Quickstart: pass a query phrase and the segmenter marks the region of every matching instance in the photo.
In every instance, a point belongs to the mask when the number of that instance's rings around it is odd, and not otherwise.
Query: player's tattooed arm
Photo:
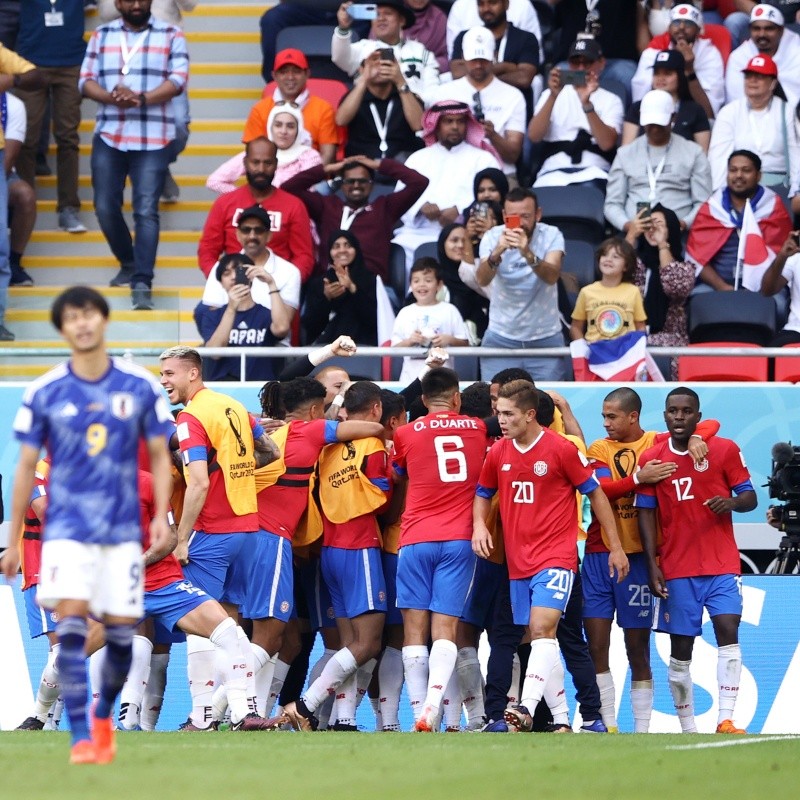
[[[268,434],[264,433],[259,438],[255,440],[255,459],[257,468],[263,467],[279,459],[280,457],[280,450],[278,446]]]
[[[149,566],[161,560],[174,551],[178,543],[178,530],[175,524],[169,525],[169,535],[166,541],[160,546],[153,544],[145,552],[143,556],[145,566]]]

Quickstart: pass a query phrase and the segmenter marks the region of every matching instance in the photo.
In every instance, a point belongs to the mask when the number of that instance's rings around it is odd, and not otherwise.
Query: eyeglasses
[[[258,235],[262,235],[266,233],[267,229],[262,226],[239,226],[238,229],[240,231],[245,235],[255,234]]]
[[[365,178],[346,178],[341,182],[345,185],[366,185],[372,182],[371,179]]]
[[[299,109],[299,104],[292,101],[282,100],[274,102],[274,106],[288,106],[294,109]]]

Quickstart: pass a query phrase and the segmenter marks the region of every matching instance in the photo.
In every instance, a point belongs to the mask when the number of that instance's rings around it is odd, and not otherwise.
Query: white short
[[[132,542],[114,545],[87,544],[70,540],[45,540],[42,546],[40,576],[37,599],[43,608],[54,608],[60,600],[85,600],[89,602],[91,614],[100,617],[106,615],[139,619],[144,615],[143,600],[143,582],[144,570],[142,549],[140,543]]]

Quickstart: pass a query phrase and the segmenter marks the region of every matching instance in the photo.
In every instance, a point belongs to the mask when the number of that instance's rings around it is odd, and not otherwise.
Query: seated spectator
[[[270,308],[257,302],[253,288],[254,280],[264,280],[269,288],[275,286],[274,278],[267,272],[258,272],[249,256],[237,253],[223,255],[212,274],[216,281],[210,305],[205,302],[206,294],[194,311],[194,318],[205,347],[268,347],[277,345],[289,330],[278,324]],[[213,356],[204,358],[204,378],[209,381],[240,381],[240,357],[235,355],[230,357]],[[264,357],[246,358],[245,380],[262,381],[274,379],[272,359]],[[227,296],[227,303],[220,306],[212,304],[223,294]],[[272,305],[277,312],[278,302]]]
[[[782,78],[782,86],[787,95],[793,97],[800,97],[800,35],[784,27],[784,18],[781,12],[771,4],[758,4],[752,10],[750,16],[750,38],[745,41],[730,54],[726,67],[725,88],[727,103],[740,98],[744,95],[744,83],[742,75],[748,62],[755,56],[764,55],[771,57],[777,65]]]
[[[403,161],[412,153],[423,146],[416,132],[420,130],[423,110],[422,101],[409,88],[391,49],[379,50],[373,42],[367,42],[373,49],[365,58],[353,88],[342,99],[336,113],[336,123],[348,129],[348,139],[345,151],[346,156],[363,155],[378,159],[388,157]]]
[[[760,183],[767,186],[782,184],[789,185],[793,159],[798,157],[797,148],[791,145],[789,130],[794,126],[794,106],[786,102],[786,96],[778,80],[778,69],[773,59],[766,55],[753,56],[744,69],[744,97],[729,103],[720,110],[712,132],[708,155],[711,168],[713,188],[722,188],[726,183],[728,158],[732,152],[744,149],[754,152],[761,159],[762,169]]]
[[[416,171],[390,158],[379,160],[358,156],[347,161],[313,168],[290,179],[282,188],[300,198],[317,227],[318,234],[322,243],[317,252],[315,273],[320,276],[326,271],[329,261],[329,251],[327,243],[334,232],[340,229],[350,230],[359,241],[370,242],[364,257],[366,268],[387,282],[389,277],[388,267],[391,237],[400,218],[418,199],[428,185],[428,178]],[[309,190],[320,181],[338,176],[342,178],[343,199],[336,195],[322,195]],[[382,195],[370,202],[370,194],[376,173],[380,174],[384,179],[403,183],[393,193]]]
[[[405,28],[405,35],[407,39],[419,42],[425,46],[435,57],[440,75],[449,72],[448,54],[446,37],[447,15],[430,0],[405,0],[405,4],[414,13],[415,19],[413,24]]]
[[[426,257],[416,260],[411,269],[410,286],[415,302],[400,309],[395,320],[391,342],[393,347],[420,347],[420,356],[404,357],[402,370],[398,380],[402,383],[408,383],[417,378],[424,365],[430,347],[441,347],[448,348],[468,345],[468,333],[462,317],[454,305],[436,299],[444,285],[440,268],[435,259]],[[450,368],[456,369],[451,355]]]
[[[310,222],[304,204],[283,189],[272,186],[278,162],[276,145],[263,136],[246,143],[244,164],[247,184],[216,199],[208,215],[198,246],[198,260],[200,268],[207,277],[222,253],[235,251],[239,246],[237,235],[238,218],[243,209],[259,204],[270,216],[270,244],[276,255],[294,265],[305,280],[312,274],[314,262]]]
[[[266,126],[267,138],[277,146],[277,165],[272,185],[278,187],[294,175],[323,163],[319,152],[307,144],[309,138],[304,126],[304,118],[299,109],[293,104],[281,101],[270,110]],[[243,152],[231,158],[215,170],[207,179],[206,187],[212,191],[222,194],[234,191],[238,180],[245,174],[245,158],[246,154]]]
[[[787,322],[769,343],[768,347],[783,347],[790,344],[800,344],[800,244],[798,239],[799,231],[791,231],[786,238],[772,263],[762,277],[760,291],[765,296],[773,296],[781,292],[788,286],[790,294]]]
[[[450,8],[447,19],[447,47],[452,59],[456,39],[462,32],[482,24],[479,8],[479,0],[455,0]],[[519,30],[527,32],[535,36],[537,40],[539,53],[543,53],[541,28],[536,10],[530,0],[509,0],[506,16],[509,22]]]
[[[708,117],[712,118],[723,104],[725,97],[725,87],[724,82],[725,68],[720,52],[709,39],[701,38],[702,13],[691,4],[683,3],[673,7],[670,13],[670,25],[667,33],[655,38],[641,55],[637,69],[632,81],[632,95],[634,101],[640,100],[653,84],[653,71],[657,54],[664,50],[676,50],[684,57],[684,69],[692,98],[703,107]]]
[[[474,202],[492,202],[499,203],[501,207],[509,190],[508,180],[503,171],[495,167],[489,167],[478,172],[475,176],[473,183]]]
[[[730,13],[724,18],[723,23],[731,35],[732,45],[734,49],[750,37],[750,24],[752,11],[757,7],[758,3],[753,0],[734,0],[734,4],[737,10]],[[800,2],[796,0],[767,0],[766,4],[775,6],[781,13],[787,27],[797,29],[797,23],[800,23]]]
[[[296,104],[302,111],[304,126],[310,137],[310,145],[320,153],[323,163],[331,163],[335,157],[339,143],[339,134],[334,120],[335,111],[329,102],[311,93],[307,88],[307,83],[310,73],[307,57],[298,49],[284,49],[275,56],[272,77],[278,85],[272,96],[261,99],[252,108],[246,121],[242,141],[245,145],[253,139],[266,136],[270,138],[268,123],[268,117],[276,103]]]
[[[791,221],[780,197],[770,189],[760,185],[761,161],[757,154],[746,150],[737,150],[728,157],[726,186],[717,189],[702,206],[690,230],[686,249],[687,259],[694,264],[703,290],[732,291],[737,285],[755,291],[760,289],[762,273],[750,267],[737,280],[739,235],[742,225],[745,203],[749,202],[767,247],[774,253],[780,250],[791,228]]]
[[[521,154],[526,127],[526,112],[524,95],[518,89],[495,76],[492,67],[495,56],[495,40],[491,31],[483,26],[468,29],[463,38],[462,43],[465,74],[450,83],[441,85],[432,95],[433,103],[448,100],[457,100],[471,106],[475,119],[482,125],[486,140],[500,156],[504,172],[516,181],[516,163]]]
[[[569,51],[569,69],[585,71],[585,83],[581,86],[563,85],[561,70],[557,67],[551,70],[548,79],[548,87],[539,99],[535,113],[528,126],[528,136],[534,142],[542,142],[542,162],[534,186],[561,186],[598,180],[604,186],[616,149],[617,140],[622,128],[624,109],[618,96],[600,87],[599,76],[604,68],[605,62],[598,44],[593,39],[578,39]]]
[[[488,200],[474,202],[462,215],[466,218],[465,227],[464,251],[458,270],[459,276],[464,284],[485,299],[491,300],[491,283],[487,286],[482,286],[477,282],[476,275],[479,264],[479,256],[480,244],[486,233],[503,222],[503,203]]]
[[[333,63],[349,75],[355,75],[365,58],[377,48],[392,48],[403,77],[410,90],[427,102],[428,95],[439,83],[439,69],[435,56],[420,42],[402,36],[402,30],[414,24],[416,15],[400,0],[380,0],[377,4],[377,15],[371,25],[371,35],[375,39],[352,41],[352,20],[347,12],[351,2],[342,3],[337,12],[337,26],[332,36],[331,55]]]
[[[304,305],[302,324],[307,340],[322,344],[334,342],[342,335],[349,335],[356,344],[377,346],[376,275],[366,268],[360,243],[352,232],[340,229],[333,232],[328,239],[329,267],[323,276],[314,276],[308,284]]]
[[[402,218],[402,226],[393,239],[406,250],[406,262],[409,267],[417,247],[427,241],[436,241],[444,226],[455,221],[463,207],[471,201],[474,177],[478,171],[490,166],[497,166],[499,159],[486,149],[483,127],[474,119],[467,104],[456,101],[441,101],[426,111],[423,120],[423,137],[426,147],[409,157],[406,165],[429,178],[428,186]]]
[[[619,230],[627,231],[630,221],[637,213],[637,205],[644,202],[652,206],[658,202],[674,210],[680,220],[682,230],[686,230],[692,223],[701,205],[711,192],[710,168],[706,156],[699,145],[672,133],[671,126],[674,105],[672,97],[664,90],[650,90],[642,100],[640,110],[640,123],[646,133],[619,149],[609,172],[604,212],[609,223]]]

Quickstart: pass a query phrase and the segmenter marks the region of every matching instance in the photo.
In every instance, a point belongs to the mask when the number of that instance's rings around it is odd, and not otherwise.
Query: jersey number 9
[[[87,454],[91,457],[96,456],[105,449],[107,442],[107,429],[105,425],[98,423],[94,423],[89,425],[86,431],[86,440],[88,447]]]

